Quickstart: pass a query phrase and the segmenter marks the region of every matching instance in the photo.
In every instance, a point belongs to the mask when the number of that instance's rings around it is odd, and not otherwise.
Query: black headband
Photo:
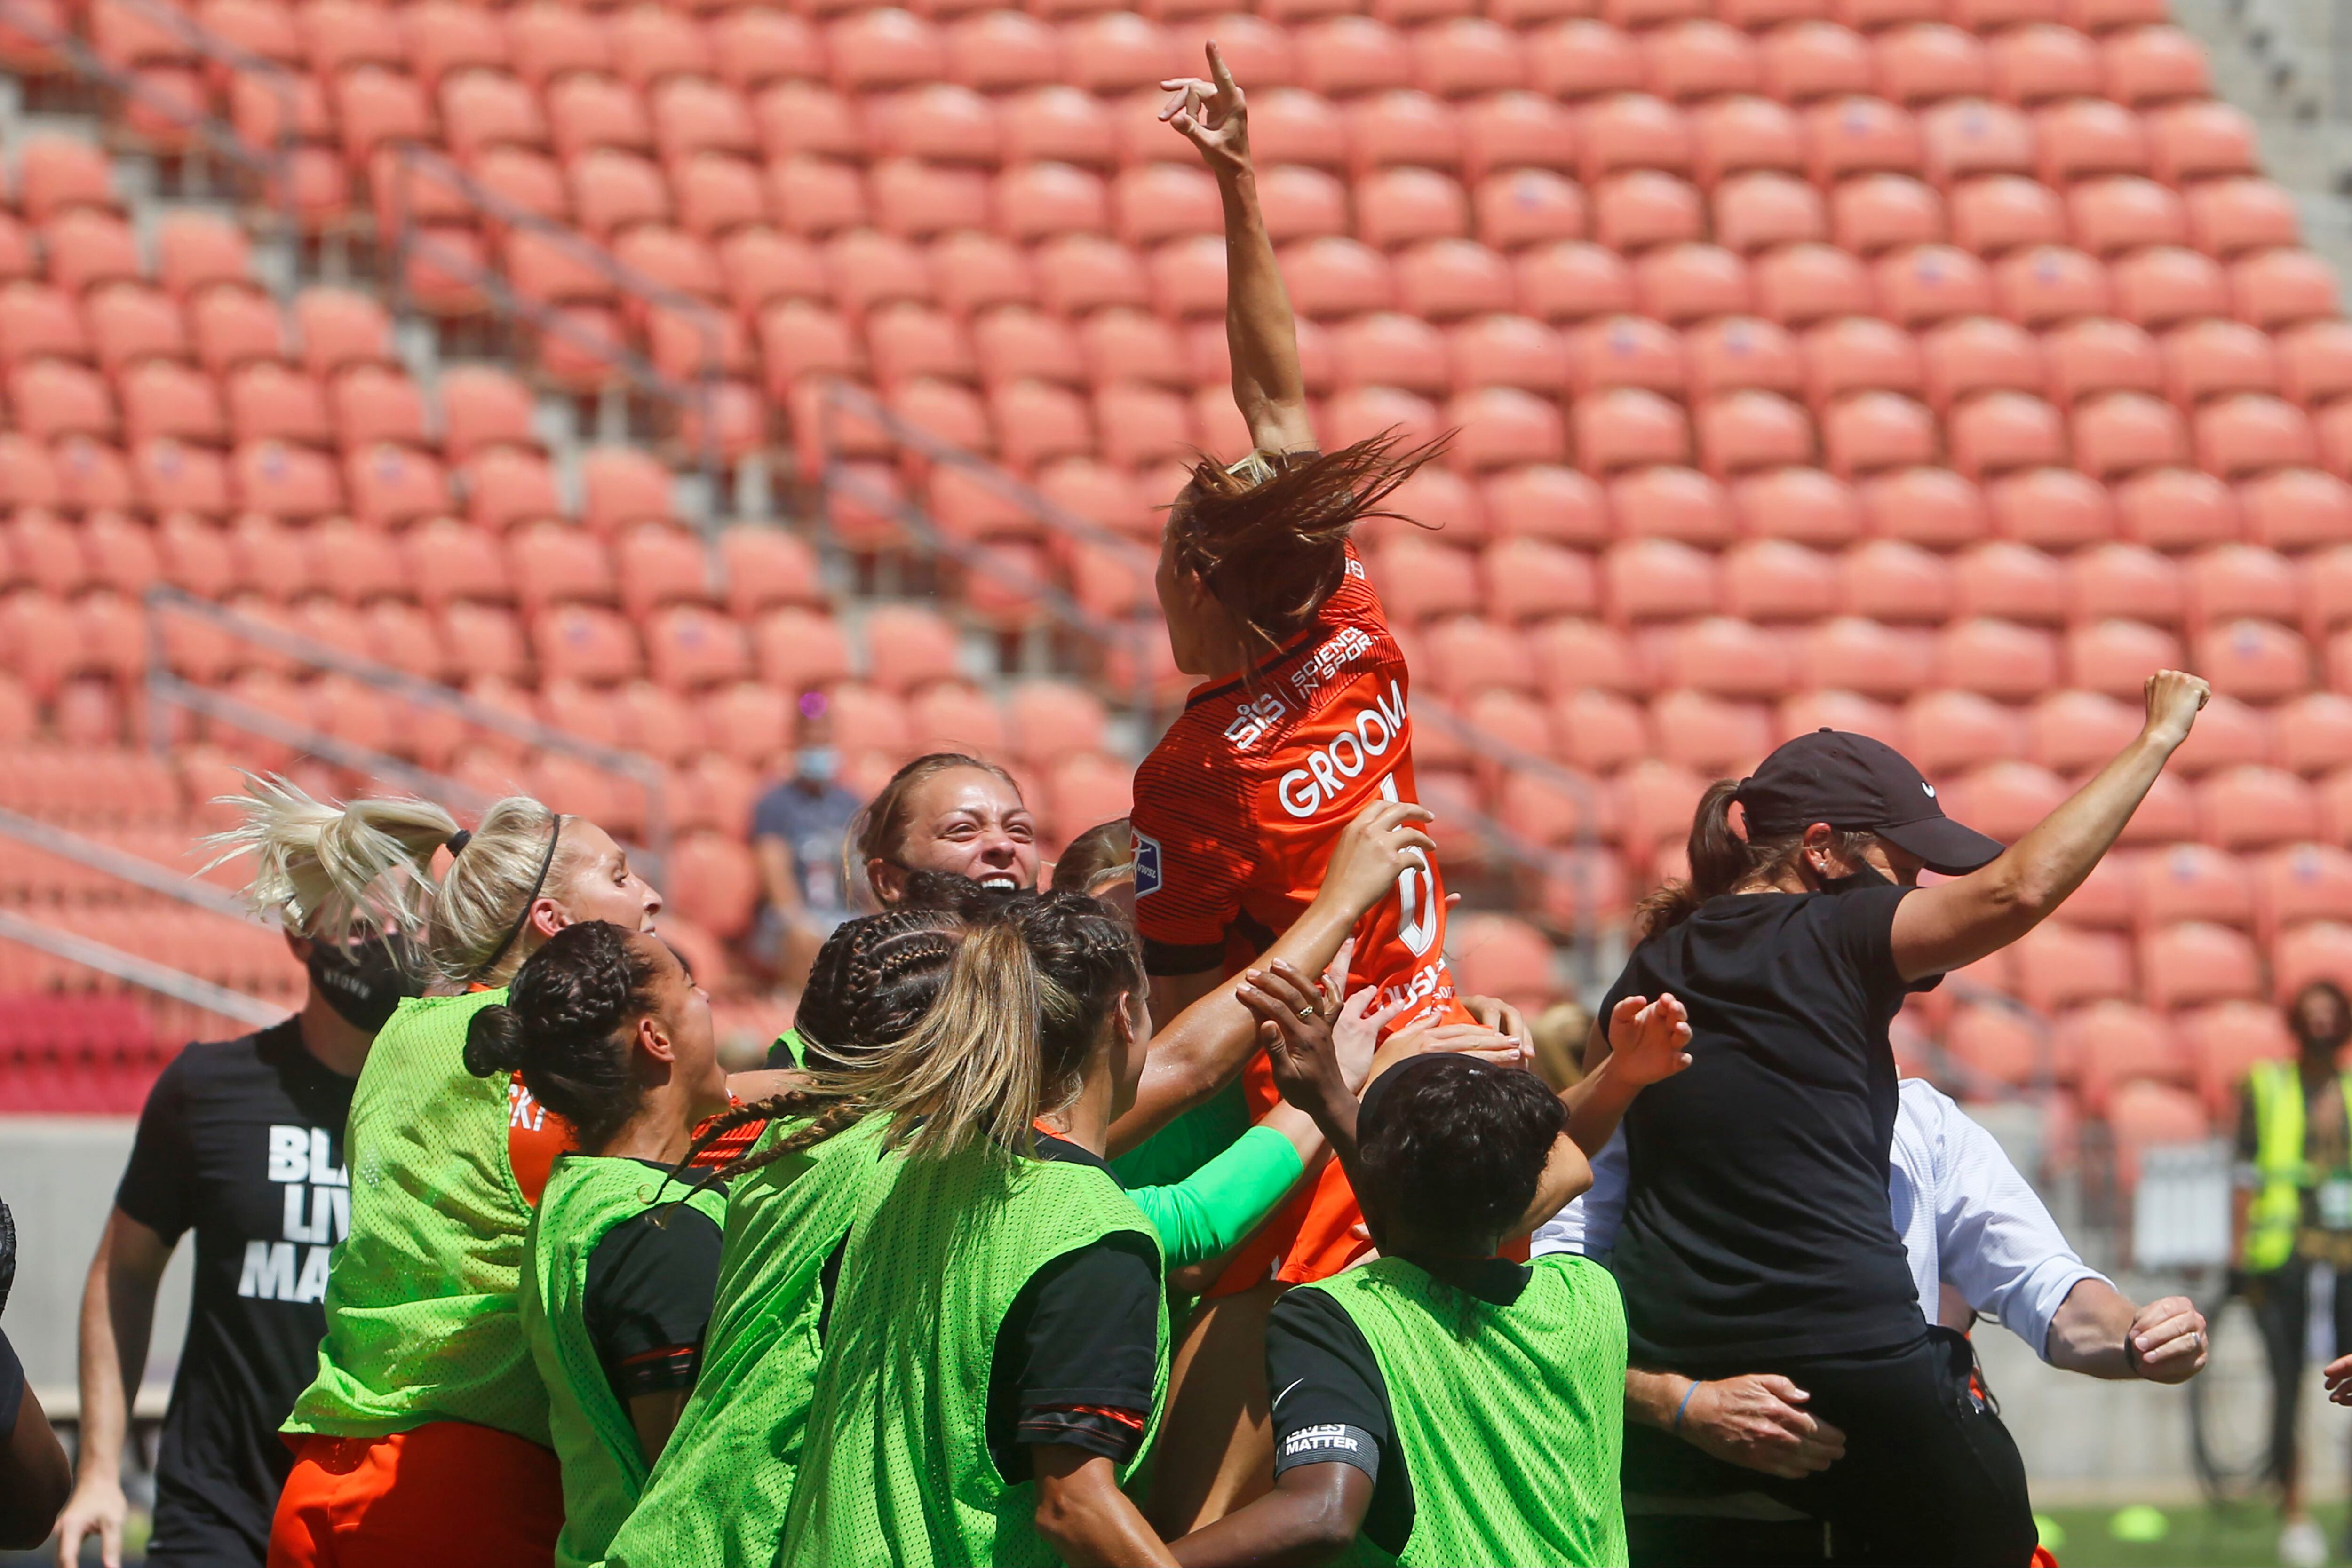
[[[521,933],[529,920],[531,909],[541,891],[551,868],[564,819],[562,813],[556,812],[538,873],[520,913],[495,950],[473,973],[471,979],[478,980],[496,967]]]

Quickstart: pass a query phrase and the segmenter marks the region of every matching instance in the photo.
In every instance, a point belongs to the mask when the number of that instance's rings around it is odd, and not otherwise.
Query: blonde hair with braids
[[[340,804],[319,801],[282,777],[249,777],[248,793],[216,798],[242,813],[239,825],[205,841],[223,850],[214,863],[250,852],[257,862],[247,895],[258,909],[280,909],[307,935],[338,940],[394,927],[410,937],[421,934],[434,969],[448,983],[499,983],[520,965],[529,945],[517,929],[536,887],[547,893],[562,888],[577,867],[562,836],[556,814],[538,800],[516,795],[492,803],[440,879],[431,873],[432,858],[460,831],[457,820],[436,803],[415,798],[372,798]]]

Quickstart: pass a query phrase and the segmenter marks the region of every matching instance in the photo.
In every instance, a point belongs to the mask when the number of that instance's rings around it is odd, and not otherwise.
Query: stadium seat
[[[2156,467],[2136,474],[2115,487],[2120,537],[2161,550],[2179,550],[2217,544],[2239,538],[2242,530],[2235,498],[2228,487],[2210,475],[2181,467]]]
[[[2059,1060],[2065,1061],[2079,1083],[2085,1109],[2096,1115],[2107,1113],[2117,1086],[2130,1082],[2184,1084],[2191,1078],[2191,1066],[2166,1019],[2155,1012],[2122,1000],[2107,999],[2069,1010],[2056,1022],[2052,1045]]]
[[[1987,537],[1989,528],[1984,494],[1975,485],[1948,469],[1913,465],[1875,476],[1861,485],[1860,497],[1872,535],[1934,549],[1946,549],[1975,542]]]
[[[2095,622],[2110,616],[2174,624],[2181,619],[2186,602],[2183,571],[2175,561],[2140,544],[2108,542],[2077,552],[2067,563],[2070,617],[2078,622]]]
[[[2182,654],[2179,640],[2157,627],[2131,620],[2108,619],[2074,626],[2065,635],[2065,667],[2068,685],[2126,700],[2137,700],[2142,696],[2147,676],[2157,669],[2179,667]]]
[[[2022,753],[2024,727],[2012,709],[1976,693],[1958,690],[1939,690],[1918,694],[1903,708],[1902,722],[1908,743],[1905,753],[1926,772],[1934,777],[1962,774]]]
[[[1863,392],[1824,409],[1819,424],[1828,468],[1842,477],[1850,479],[1891,469],[1906,468],[1932,463],[1937,455],[1938,440],[1932,414],[1923,404],[1891,392]]]
[[[1703,235],[1705,202],[1697,189],[1677,176],[1647,168],[1612,173],[1591,187],[1594,237],[1610,248],[1629,254],[1654,246],[1697,240]]]
[[[2301,245],[2300,217],[2293,197],[2274,183],[2255,178],[2239,177],[2201,181],[2182,193],[2194,245],[2208,253],[2224,258],[2252,252]]]
[[[2237,493],[2249,539],[2270,549],[2294,551],[2332,545],[2352,538],[2352,489],[2336,476],[2311,469],[2290,469],[2265,474],[2240,485]]]
[[[2200,1096],[2218,1125],[2229,1125],[2237,1095],[2247,1073],[2257,1061],[2293,1060],[2294,1041],[2277,1009],[2249,1000],[2236,1000],[2185,1009],[2175,1019],[2175,1031],[2190,1061]]]
[[[1898,701],[1932,684],[1935,678],[1935,649],[1931,636],[1923,630],[1889,628],[1876,622],[1852,617],[1837,617],[1808,626],[1798,632],[1798,684],[1808,687],[1843,689],[1886,701]]]
[[[1992,256],[2021,248],[2063,243],[2067,237],[2063,204],[2053,190],[2018,174],[1995,173],[1957,182],[1948,193],[1947,211],[1953,242],[1981,256]]]
[[[2038,926],[2012,946],[2020,997],[2030,1006],[2045,1012],[2056,1012],[2079,1003],[2129,999],[2135,992],[2131,950],[2124,936],[2112,933],[2088,930],[2052,920]]]

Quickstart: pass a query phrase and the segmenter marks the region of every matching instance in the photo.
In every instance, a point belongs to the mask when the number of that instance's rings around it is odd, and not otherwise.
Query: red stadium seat
[[[2079,551],[2067,562],[2071,614],[2076,621],[2092,622],[2116,616],[2168,623],[2179,620],[2185,602],[2184,574],[2172,560],[2141,545],[2112,542]],[[2178,656],[2177,646],[2154,650]]]
[[[1820,422],[1828,468],[1845,478],[1932,462],[1937,455],[1937,434],[1932,414],[1923,404],[1890,392],[1865,392],[1845,399],[1823,411]]]
[[[1725,479],[1748,471],[1807,464],[1813,458],[1812,427],[1801,405],[1776,393],[1756,389],[1725,393],[1698,407],[1695,418],[1702,463],[1710,473]]]
[[[2333,319],[2341,310],[2335,267],[2312,253],[2298,249],[2278,249],[2240,259],[2230,267],[2231,290],[2239,318],[2270,331],[2308,321]]]
[[[1602,557],[1602,597],[1612,617],[1622,622],[1675,619],[1713,609],[1718,595],[1714,558],[1685,544],[1664,538],[1640,538],[1612,547]]]
[[[1621,387],[1579,401],[1573,408],[1573,438],[1580,465],[1598,472],[1662,463],[1679,463],[1688,459],[1689,431],[1681,411],[1657,394],[1634,388]]]
[[[2295,1046],[2276,1008],[2239,999],[2186,1010],[2177,1019],[2176,1032],[2189,1058],[2200,1093],[2210,1113],[2222,1124],[2248,1072],[2258,1061],[2292,1061]]]
[[[1874,88],[1875,63],[1868,44],[1856,31],[1819,19],[1806,19],[1767,34],[1759,42],[1767,90],[1774,97],[1799,103],[1831,96],[1871,92]]]
[[[2243,112],[2225,103],[2210,100],[2177,104],[2150,111],[2146,117],[2152,173],[2177,187],[2213,177],[2257,172],[2252,122]]]
[[[1875,622],[1847,617],[1821,622],[1799,633],[1799,680],[1807,686],[1849,690],[1885,700],[1899,700],[1929,685],[1934,677],[1934,646],[1926,632],[1888,628]]]
[[[2056,410],[2034,396],[2016,392],[1990,392],[1954,407],[1949,419],[1948,435],[1952,465],[1964,474],[1979,478],[1999,473],[2053,465],[2064,458],[2066,446],[2063,424]]]
[[[1778,325],[1754,317],[1727,317],[1697,326],[1685,335],[1684,346],[1692,392],[1698,396],[1751,388],[1795,395],[1805,389],[1804,361],[1795,340]]]
[[[2184,192],[2183,197],[2195,246],[2210,254],[2224,257],[2276,247],[2300,246],[2302,239],[2299,214],[2292,195],[2273,182],[2249,177],[2233,177],[2200,182]]]
[[[2071,98],[2033,114],[2040,157],[2039,173],[2044,183],[2057,187],[2091,175],[2147,172],[2150,163],[2148,140],[2137,117],[2120,106],[2094,97]]]
[[[1995,540],[1966,551],[1953,561],[1954,603],[1961,615],[1979,615],[2030,623],[2057,623],[2066,619],[2071,595],[2065,567],[2042,551],[2012,540]]]
[[[1966,772],[2015,757],[2023,749],[2023,727],[2011,709],[1972,692],[1938,691],[1919,694],[1904,709],[1902,722],[1909,741],[1906,754],[1930,775]]]
[[[2156,627],[2127,620],[2112,619],[2078,626],[2067,632],[2065,648],[2066,679],[2071,685],[2128,700],[2139,699],[2147,676],[2159,669],[2180,666],[2181,650],[2178,640]]]
[[[2049,1012],[2084,1002],[2128,999],[2135,991],[2130,946],[2119,934],[2091,931],[2053,920],[2037,927],[2012,947],[2020,995],[2030,1006]]]
[[[1898,539],[1931,549],[1949,549],[1979,541],[1990,533],[1985,494],[1973,483],[1948,469],[1917,466],[1899,468],[1869,478],[1861,486],[1861,497],[1870,532],[1877,537]]]
[[[2074,460],[2084,472],[2104,479],[2185,463],[2189,456],[2188,434],[2179,413],[2168,404],[2145,394],[2117,392],[2088,399],[2076,409],[2073,422]]]
[[[1809,395],[1818,408],[1852,392],[1876,389],[1913,394],[1924,389],[1924,368],[1917,339],[1872,317],[1845,316],[1808,332],[1803,339]]]
[[[1870,277],[1853,255],[1821,244],[1790,245],[1759,259],[1750,272],[1759,312],[1792,329],[1851,312],[1858,302],[1871,298]]]
[[[1609,487],[1609,506],[1621,537],[1664,538],[1709,548],[1719,548],[1736,538],[1735,521],[1721,486],[1708,476],[1687,468],[1662,465],[1638,470],[1612,481]]]
[[[1838,562],[1838,609],[1843,612],[1884,622],[1941,623],[1949,612],[1953,596],[1952,574],[1940,557],[1898,539],[1878,539],[1850,549]]]
[[[2161,1008],[2190,1006],[2260,996],[2259,962],[2251,940],[2240,933],[2206,922],[2184,922],[2153,931],[2142,939],[2140,955],[2145,993],[2150,1004]]]
[[[1906,175],[1875,174],[1847,181],[1838,186],[1832,196],[1833,223],[1838,245],[1864,255],[1875,255],[1896,248],[1937,244],[1944,240],[1946,229],[1943,202],[1932,188]]]
[[[1753,255],[1784,245],[1828,238],[1827,209],[1817,189],[1802,180],[1779,172],[1759,172],[1732,176],[1717,188],[1714,199],[1715,231],[1720,243],[1742,255]]]
[[[1497,536],[1538,538],[1591,548],[1608,542],[1611,530],[1601,489],[1589,476],[1560,465],[1535,465],[1490,476],[1482,485],[1486,514]]]
[[[2059,1059],[2066,1061],[2079,1081],[2085,1108],[2095,1115],[2107,1113],[2118,1086],[2127,1082],[2184,1084],[2192,1071],[2171,1029],[2159,1015],[2127,1002],[2107,998],[2067,1012],[2056,1026],[2053,1045]]]
[[[2030,179],[2010,174],[1995,174],[1958,183],[1948,194],[1948,212],[1953,242],[1986,256],[1996,256],[2017,248],[2063,243],[2067,237],[2063,208],[2055,192]]]

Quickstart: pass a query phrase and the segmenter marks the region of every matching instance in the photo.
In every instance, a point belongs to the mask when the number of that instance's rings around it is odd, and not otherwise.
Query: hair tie
[[[530,911],[541,891],[551,866],[564,818],[562,813],[555,813],[541,865],[519,915],[491,955],[470,975],[469,979],[478,981],[495,967],[520,935],[530,918]]]
[[[473,836],[470,831],[461,828],[450,835],[445,841],[445,847],[453,858],[461,853]]]

